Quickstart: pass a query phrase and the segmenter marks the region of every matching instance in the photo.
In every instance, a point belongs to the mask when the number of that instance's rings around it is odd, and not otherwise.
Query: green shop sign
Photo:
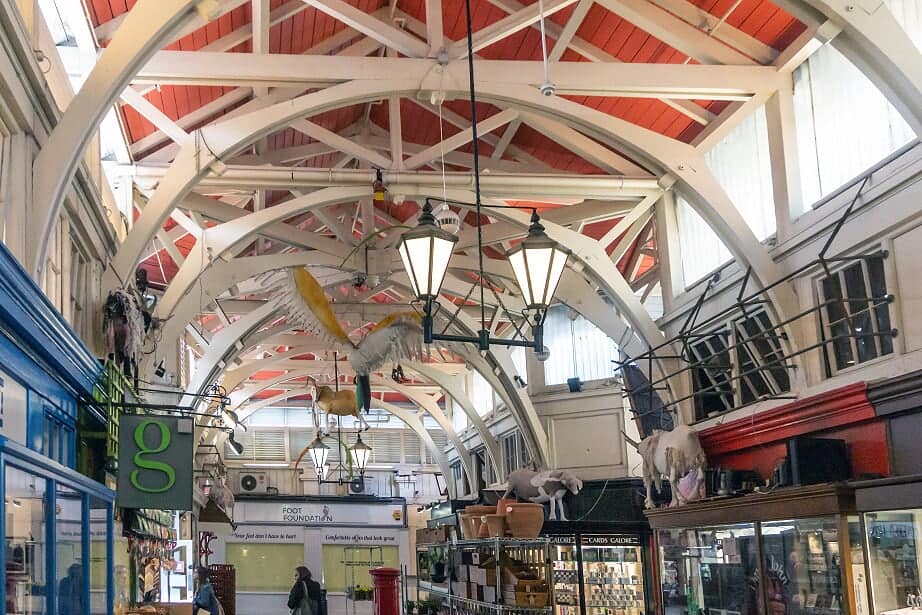
[[[144,508],[164,510],[192,510],[194,435],[194,424],[193,419],[162,416],[140,415],[121,415],[119,434],[119,462],[117,492],[118,507],[127,508]]]

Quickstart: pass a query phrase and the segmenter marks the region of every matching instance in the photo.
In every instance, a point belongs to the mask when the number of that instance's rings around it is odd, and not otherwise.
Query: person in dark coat
[[[59,615],[82,615],[83,611],[83,580],[82,569],[79,564],[72,564],[68,570],[68,574],[60,583],[58,589],[58,611]]]
[[[319,615],[319,604],[321,597],[321,585],[312,579],[312,575],[309,569],[303,566],[300,566],[295,569],[295,582],[290,592],[287,605],[294,612],[297,608],[299,612],[294,615]],[[310,612],[304,612],[304,606],[310,607]]]
[[[207,567],[200,566],[197,570],[198,580],[198,589],[195,594],[193,602],[193,615],[197,615],[200,609],[206,610],[212,615],[221,615],[221,609],[210,580],[210,573]]]

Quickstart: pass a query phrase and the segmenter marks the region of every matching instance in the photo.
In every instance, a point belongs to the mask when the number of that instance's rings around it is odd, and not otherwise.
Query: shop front
[[[397,568],[410,560],[409,534],[406,522],[406,505],[404,499],[332,498],[313,497],[296,500],[238,500],[234,509],[235,527],[199,522],[199,531],[213,533],[215,538],[209,545],[208,563],[234,565],[236,580],[236,612],[240,615],[261,614],[270,609],[280,612],[284,609],[296,566],[307,566],[328,593],[331,611],[342,610],[342,600],[369,599],[372,582],[368,569],[383,566]]]
[[[802,399],[744,419],[723,423],[698,432],[708,459],[708,499],[679,507],[650,510],[646,514],[653,530],[657,569],[657,611],[666,615],[697,615],[700,611],[713,615],[869,615],[871,608],[865,538],[856,498],[856,479],[887,477],[891,471],[887,424],[876,412],[865,383],[856,383],[815,397]]]
[[[0,518],[0,532],[4,537],[4,547],[0,552],[0,567],[4,572],[4,583],[0,584],[0,601],[8,614],[57,613],[111,613],[113,609],[113,491],[75,471],[80,449],[77,435],[80,413],[93,412],[81,402],[90,399],[100,365],[1,243],[0,248],[0,490],[4,503],[4,513]]]

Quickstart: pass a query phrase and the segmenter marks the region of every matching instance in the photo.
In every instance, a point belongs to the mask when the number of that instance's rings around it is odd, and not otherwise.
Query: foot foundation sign
[[[120,417],[119,434],[119,461],[117,503],[122,508],[148,508],[164,510],[192,510],[194,434],[194,423],[192,419],[149,415],[124,415]]]

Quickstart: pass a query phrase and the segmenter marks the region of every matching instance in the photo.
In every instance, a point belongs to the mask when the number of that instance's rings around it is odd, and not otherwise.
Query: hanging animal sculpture
[[[662,475],[669,478],[672,495],[671,506],[681,505],[705,497],[704,485],[707,461],[696,432],[689,425],[679,425],[670,431],[655,430],[648,436],[638,443],[624,435],[626,441],[637,449],[643,461],[643,478],[646,490],[645,508],[654,508],[651,488],[654,483],[658,492],[662,493]],[[695,473],[694,488],[686,490],[681,489],[682,478],[691,473]]]
[[[290,322],[297,324],[331,344],[333,350],[342,350],[349,353],[349,361],[356,374],[357,396],[357,405],[367,413],[370,409],[371,399],[370,374],[387,362],[418,357],[422,355],[422,329],[419,315],[411,311],[395,313],[381,320],[357,344],[348,336],[338,321],[322,287],[306,268],[301,267],[275,271],[262,275],[259,281],[268,289],[278,291],[280,304],[288,309]]]
[[[319,413],[315,410],[318,408],[329,415],[333,415],[341,417],[352,416],[360,423],[359,431],[367,431],[370,427],[360,412],[356,393],[351,390],[334,391],[330,386],[319,386],[315,383],[311,394],[316,407],[312,409],[315,431],[318,435],[323,433],[320,423]]]
[[[219,508],[225,512],[229,519],[233,522],[235,499],[233,492],[226,486],[226,475],[220,475],[209,489],[209,497],[215,504]]]
[[[552,470],[534,471],[527,469],[520,469],[510,473],[507,478],[507,489],[503,497],[508,498],[511,494],[515,494],[517,498],[536,503],[542,503],[550,502],[550,509],[549,520],[558,520],[557,512],[559,508],[559,520],[567,521],[563,505],[563,499],[567,491],[575,495],[581,490],[583,485],[582,481],[570,472],[565,470]]]
[[[118,289],[109,293],[103,306],[103,330],[106,340],[108,354],[122,370],[125,376],[137,379],[137,368],[141,358],[145,334],[145,320],[141,304],[135,294],[128,290]]]

